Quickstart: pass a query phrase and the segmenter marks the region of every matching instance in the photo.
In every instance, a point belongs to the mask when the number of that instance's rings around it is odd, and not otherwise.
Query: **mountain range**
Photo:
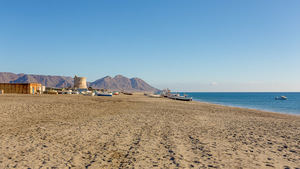
[[[132,92],[134,91],[139,92],[137,91],[144,92],[155,92],[159,91],[159,90],[151,86],[140,78],[128,78],[124,76],[120,75],[118,75],[114,77],[107,76],[97,80],[93,82],[87,82],[87,86],[97,89],[106,89],[122,91],[128,91]],[[51,87],[62,88],[73,86],[74,82],[74,81],[73,77],[63,76],[40,75],[26,74],[20,73],[22,74],[16,74],[8,72],[0,72],[0,83],[40,83],[45,86],[47,87]]]

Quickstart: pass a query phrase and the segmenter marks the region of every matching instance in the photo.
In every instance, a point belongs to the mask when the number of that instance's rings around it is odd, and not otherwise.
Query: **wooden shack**
[[[41,84],[37,83],[0,83],[0,90],[3,90],[5,94],[6,93],[10,93],[23,94],[41,94],[42,86]]]

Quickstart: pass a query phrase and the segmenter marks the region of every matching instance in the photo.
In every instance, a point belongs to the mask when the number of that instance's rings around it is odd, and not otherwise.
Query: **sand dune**
[[[0,168],[100,168],[293,168],[300,167],[300,117],[296,116],[221,106],[211,104],[195,102],[183,102],[165,99],[149,98],[140,95],[126,96],[118,96],[110,98],[104,97],[73,96],[59,95],[53,96],[9,95],[0,95]]]

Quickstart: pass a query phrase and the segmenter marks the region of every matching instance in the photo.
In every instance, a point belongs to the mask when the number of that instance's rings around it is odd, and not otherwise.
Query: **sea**
[[[194,101],[198,101],[211,103],[229,106],[245,108],[255,109],[275,112],[289,114],[293,114],[300,115],[300,92],[243,92],[178,92],[182,95],[185,94],[193,98]],[[278,96],[286,96],[289,100],[274,100]]]

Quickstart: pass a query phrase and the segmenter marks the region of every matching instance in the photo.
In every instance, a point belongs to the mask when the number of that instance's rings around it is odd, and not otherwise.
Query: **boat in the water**
[[[274,98],[276,99],[274,100],[286,100],[289,99],[285,96],[279,96],[281,97],[278,96]]]
[[[96,92],[98,93],[95,95],[100,96],[113,96],[113,93],[108,93],[102,92],[104,93],[100,92]]]

